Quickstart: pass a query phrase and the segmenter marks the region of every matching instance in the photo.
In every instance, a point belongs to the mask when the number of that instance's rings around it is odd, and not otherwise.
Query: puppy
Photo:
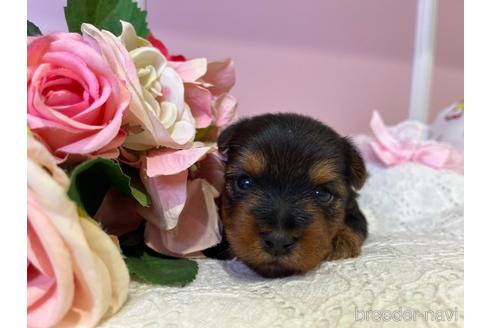
[[[338,135],[335,131],[316,120],[296,114],[267,114],[242,120],[224,130],[218,138],[219,151],[226,158],[225,187],[221,201],[221,211],[225,234],[231,253],[264,277],[279,277],[304,273],[316,267],[324,260],[334,260],[355,257],[360,254],[363,242],[367,236],[367,222],[356,201],[357,192],[364,184],[367,174],[363,160],[350,141]]]

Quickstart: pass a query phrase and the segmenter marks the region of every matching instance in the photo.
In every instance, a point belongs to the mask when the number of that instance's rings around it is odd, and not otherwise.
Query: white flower
[[[173,142],[153,140],[152,128],[129,135],[125,144],[127,148],[139,150],[153,148],[157,146],[165,146],[173,148],[180,148],[192,141],[195,135],[195,121],[188,106],[184,103],[184,86],[183,81],[176,71],[168,65],[168,61],[160,51],[152,46],[150,42],[138,36],[130,23],[122,22],[122,33],[119,38],[128,51],[135,65],[141,91],[145,111],[159,122],[167,130]],[[130,112],[141,111],[143,106],[130,106]],[[130,119],[128,123],[132,126],[141,123]]]
[[[145,150],[163,146],[176,149],[188,148],[193,141],[196,131],[195,120],[188,106],[184,100],[184,86],[183,81],[179,75],[169,64],[165,57],[145,39],[138,37],[132,25],[122,21],[122,35],[118,38],[108,31],[102,31],[89,24],[82,24],[82,32],[87,41],[97,47],[106,58],[110,66],[127,85],[131,95],[130,103],[122,123],[130,132],[124,144],[126,148],[137,150]]]

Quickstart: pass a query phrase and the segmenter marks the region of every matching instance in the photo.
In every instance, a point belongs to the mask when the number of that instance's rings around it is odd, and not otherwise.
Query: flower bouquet
[[[69,31],[44,34],[32,23],[27,21],[27,39],[28,215],[28,252],[27,257],[28,325],[34,327],[69,326],[92,326],[119,310],[127,297],[129,278],[156,284],[186,284],[194,279],[199,266],[190,258],[203,256],[202,251],[221,242],[221,224],[216,203],[223,186],[223,163],[217,151],[216,140],[219,132],[236,118],[237,100],[228,93],[236,82],[232,60],[210,62],[205,58],[189,59],[181,55],[171,55],[165,46],[148,31],[146,13],[130,0],[68,0],[64,11]]]

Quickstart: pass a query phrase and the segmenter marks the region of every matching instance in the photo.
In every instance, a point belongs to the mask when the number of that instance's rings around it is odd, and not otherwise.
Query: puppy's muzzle
[[[271,232],[269,233],[264,233],[260,235],[263,248],[268,253],[274,256],[282,256],[287,255],[292,252],[292,250],[296,247],[297,241],[295,238],[284,233],[278,232]]]

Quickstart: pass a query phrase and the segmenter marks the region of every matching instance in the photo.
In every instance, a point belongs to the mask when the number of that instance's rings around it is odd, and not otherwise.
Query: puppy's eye
[[[317,200],[321,202],[326,203],[330,202],[332,200],[334,196],[333,195],[328,189],[324,187],[320,187],[314,191],[314,195]]]
[[[253,187],[254,183],[252,178],[248,176],[244,175],[238,178],[236,182],[238,189],[245,191],[249,190]]]

